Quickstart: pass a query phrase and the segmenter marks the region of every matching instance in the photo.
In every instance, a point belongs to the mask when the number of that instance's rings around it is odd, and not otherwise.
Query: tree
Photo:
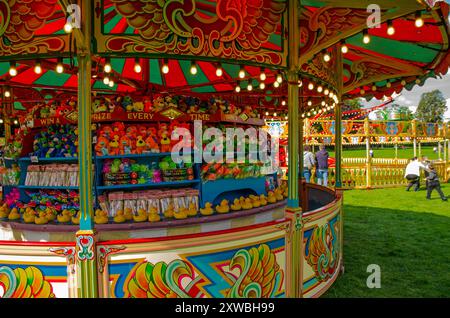
[[[447,109],[446,105],[446,101],[443,94],[440,90],[434,90],[430,92],[423,93],[417,109],[415,115],[416,119],[423,122],[438,123],[442,123],[444,115]]]
[[[357,98],[353,99],[344,101],[344,104],[342,108],[342,111],[358,110],[362,108],[363,106],[361,99],[362,98]]]

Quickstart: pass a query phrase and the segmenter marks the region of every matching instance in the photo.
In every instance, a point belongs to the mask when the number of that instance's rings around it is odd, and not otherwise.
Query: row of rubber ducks
[[[264,206],[278,202],[284,200],[287,196],[287,191],[280,187],[275,189],[274,191],[269,191],[267,197],[263,194],[258,196],[254,195],[251,195],[246,198],[241,196],[240,198],[236,198],[230,206],[229,201],[225,199],[221,201],[220,205],[216,205],[215,209],[213,209],[212,204],[208,202],[205,205],[205,207],[200,209],[200,213],[205,216],[212,215],[215,211],[220,214],[224,214],[233,211],[247,210]]]
[[[7,218],[12,221],[17,220],[23,219],[24,222],[30,224],[32,223],[40,225],[47,224],[52,221],[56,220],[60,223],[68,223],[71,221],[73,222],[75,218],[72,211],[67,210],[63,210],[60,214],[56,214],[53,209],[49,208],[43,211],[36,211],[29,207],[25,209],[22,214],[17,208],[9,209],[7,205],[3,205],[0,209],[0,218]],[[78,218],[79,221],[79,215]]]

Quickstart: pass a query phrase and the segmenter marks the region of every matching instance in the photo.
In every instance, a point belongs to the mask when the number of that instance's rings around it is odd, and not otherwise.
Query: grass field
[[[375,158],[395,158],[395,149],[391,146],[386,146],[383,148],[377,147],[373,148]],[[366,152],[365,148],[360,148],[356,149],[351,147],[344,147],[343,154],[343,158],[353,158],[358,157],[362,158],[366,157]],[[401,149],[401,146],[399,146],[397,158],[409,159],[413,157],[414,153],[412,145],[405,145],[405,149]],[[428,146],[424,147],[421,147],[421,155],[426,156],[431,160],[435,160],[439,158],[438,154],[433,151],[433,146]],[[335,157],[335,153],[332,149],[328,149],[330,157]],[[319,151],[316,148],[315,151]]]
[[[352,190],[344,192],[344,251],[345,273],[337,279],[333,287],[323,297],[450,297],[450,202],[442,202],[435,191],[432,195],[432,200],[425,200],[426,193],[422,185],[422,190],[418,192],[406,192],[404,188],[371,190]],[[369,264],[378,264],[381,269],[381,289],[369,289],[365,283],[369,275],[366,271]],[[443,184],[444,195],[450,196],[450,184]]]

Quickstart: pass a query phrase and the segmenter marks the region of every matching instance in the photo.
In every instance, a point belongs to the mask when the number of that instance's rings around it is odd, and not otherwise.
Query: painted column
[[[369,188],[371,187],[371,183],[372,163],[372,158],[370,155],[370,149],[371,145],[370,144],[370,124],[369,119],[370,118],[366,117],[364,123],[364,128],[366,140],[366,187]]]
[[[335,111],[335,170],[335,188],[337,189],[342,188],[342,111],[341,107],[339,103],[342,102],[343,82],[343,58],[341,48],[341,44],[338,44],[336,53],[336,57],[338,80],[338,85],[336,94],[339,100],[336,104]]]
[[[417,133],[417,122],[415,118],[413,121],[412,119],[412,128],[413,146],[413,156],[416,157],[417,157],[417,136],[416,131]]]
[[[421,153],[421,144],[420,140],[417,141],[418,147],[418,158],[421,158],[422,154]]]
[[[83,0],[81,9],[82,15],[82,43],[80,43],[78,53],[78,66],[79,70],[78,77],[78,129],[80,180],[79,190],[80,196],[80,209],[81,213],[80,222],[80,229],[76,234],[76,256],[78,297],[83,298],[97,298],[99,294],[98,291],[98,281],[96,243],[96,234],[93,221],[93,196],[92,192],[93,186],[92,143],[91,118],[91,26],[91,22],[92,2],[88,0]],[[75,33],[80,30],[74,30]]]
[[[299,28],[299,11],[300,1],[296,0],[289,0],[288,11],[288,19],[289,29],[288,38],[289,42],[288,51],[288,63],[289,69],[287,73],[288,87],[288,154],[289,158],[288,173],[288,201],[285,213],[286,218],[290,220],[290,226],[286,235],[286,263],[287,267],[286,280],[286,297],[301,297],[302,283],[302,229],[301,209],[299,206],[299,150],[300,124],[302,123],[299,119],[299,92],[298,81],[300,41]]]
[[[442,159],[441,155],[442,149],[441,145],[441,141],[438,141],[438,159],[440,160]]]

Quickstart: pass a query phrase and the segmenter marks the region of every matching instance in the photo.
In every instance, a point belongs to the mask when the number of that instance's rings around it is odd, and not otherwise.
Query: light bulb
[[[318,86],[317,91],[319,93],[321,93],[323,91],[323,87],[322,86]]]
[[[421,80],[420,79],[416,79],[415,82],[416,84],[420,84],[421,82]]]
[[[14,62],[10,62],[9,74],[13,77],[17,75],[16,63]]]
[[[241,90],[241,88],[239,84],[237,84],[236,88],[235,86],[235,90],[238,94]]]
[[[111,79],[108,84],[110,88],[111,86],[111,88],[114,87],[115,83],[114,84],[114,80]]]
[[[104,72],[109,73],[112,71],[112,67],[110,63],[109,59],[106,59],[106,61],[104,67]]]
[[[40,62],[37,62],[35,66],[34,70],[36,74],[41,74],[42,72],[42,68]]]
[[[7,98],[9,98],[11,95],[10,91],[8,90],[7,89],[4,93],[4,96]]]
[[[56,66],[56,72],[60,74],[63,73],[64,69],[64,67],[61,60],[59,60]]]
[[[303,85],[302,81],[300,79],[298,82],[298,87],[302,87]]]
[[[247,87],[248,92],[249,91],[252,91],[253,90],[253,86],[249,83]]]
[[[422,27],[424,24],[424,20],[422,19],[421,12],[419,11],[417,11],[415,17],[415,26],[418,28]]]
[[[286,101],[284,100],[281,102],[282,106],[285,106],[286,105]]]
[[[273,115],[275,118],[277,115],[276,111]]]
[[[395,34],[395,28],[393,27],[393,23],[390,19],[387,23],[388,24],[387,33],[387,34],[391,36]]]
[[[401,83],[402,86],[405,86],[407,84],[405,80],[402,80]]]
[[[389,88],[391,87],[391,82],[387,82],[386,87]]]
[[[376,91],[377,89],[376,85],[374,84],[372,87],[372,91]]]
[[[363,43],[365,44],[369,44],[371,39],[370,38],[370,37],[367,30],[364,30],[363,33]]]
[[[245,78],[245,71],[243,66],[241,66],[238,76],[242,79]]]
[[[285,116],[285,120],[288,120],[288,116]]]
[[[73,27],[71,23],[67,22],[64,26],[64,31],[67,33],[71,33],[73,29]]]
[[[274,85],[275,88],[278,88],[280,86],[279,82],[275,81],[273,85]]]
[[[218,77],[222,77],[223,73],[223,69],[220,63],[219,63],[216,69],[216,76]]]
[[[308,88],[309,90],[313,90],[314,88],[314,84],[313,83],[309,83]]]
[[[280,74],[278,74],[276,80],[277,82],[281,84],[283,80],[282,77],[282,75]]]
[[[14,125],[18,125],[19,122],[16,120],[14,120]]]
[[[106,76],[103,80],[103,83],[106,85],[108,85],[110,81],[109,79],[110,78]]]
[[[163,74],[167,74],[169,73],[169,69],[168,60],[166,59],[165,58],[161,69]]]
[[[193,75],[196,75],[198,70],[196,65],[194,61],[193,63],[192,61],[190,69],[190,73]]]
[[[0,119],[0,124],[3,124],[4,122],[4,120],[2,119]]]
[[[266,111],[265,115],[268,116],[269,114],[270,113]]]
[[[309,106],[313,105],[312,104],[312,101],[308,101],[307,104]]]
[[[323,58],[325,62],[329,62],[331,59],[331,57],[329,53],[327,52],[325,52],[323,56]]]
[[[322,106],[325,106],[326,104],[325,100],[324,102],[323,100],[321,103]]]
[[[329,89],[325,89],[324,92],[325,95],[328,96],[330,92],[329,93]]]
[[[266,75],[264,70],[262,70],[260,74],[260,79],[261,81],[265,81],[266,79]]]
[[[142,68],[140,64],[139,59],[136,59],[135,61],[134,70],[136,73],[140,73],[142,72]]]
[[[259,86],[261,90],[265,89],[265,85],[262,81]]]
[[[341,48],[341,52],[344,54],[348,53],[348,49],[349,51],[348,47],[345,42],[343,42]]]

